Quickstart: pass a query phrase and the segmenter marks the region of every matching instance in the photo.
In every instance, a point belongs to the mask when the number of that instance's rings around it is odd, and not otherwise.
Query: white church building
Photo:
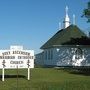
[[[66,13],[65,18],[63,22],[64,26],[63,29],[60,30],[52,37],[42,46],[41,47],[40,49],[44,50],[43,51],[43,52],[36,55],[36,58],[35,63],[39,65],[48,66],[90,66],[90,37],[89,37],[76,25],[75,24],[75,16],[73,16],[73,24],[70,24],[70,19],[68,13],[68,7],[66,7]]]

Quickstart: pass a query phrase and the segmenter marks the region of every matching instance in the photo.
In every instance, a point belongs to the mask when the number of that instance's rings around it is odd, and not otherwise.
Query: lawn
[[[23,69],[19,70],[18,82],[17,79],[17,70],[5,70],[5,75],[6,73],[5,80],[3,83],[0,79],[0,90],[90,90],[90,76],[86,76],[81,74],[73,74],[65,70],[61,70],[52,68],[34,68],[36,69],[31,69],[31,79],[29,82],[27,79],[27,69]],[[1,71],[0,69],[0,73],[1,75]]]

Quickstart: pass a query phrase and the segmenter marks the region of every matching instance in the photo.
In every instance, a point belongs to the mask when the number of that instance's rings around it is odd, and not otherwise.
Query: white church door
[[[72,65],[77,66],[82,66],[82,61],[85,60],[84,55],[84,51],[80,48],[75,48],[74,54],[72,58]]]

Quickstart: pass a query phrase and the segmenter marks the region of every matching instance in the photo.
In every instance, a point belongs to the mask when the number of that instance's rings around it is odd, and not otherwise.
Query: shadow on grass
[[[21,78],[26,78],[26,76],[22,75],[17,75],[19,76],[15,75],[6,75],[3,77],[8,78],[18,78],[16,77]],[[0,75],[0,78],[2,78],[2,75]]]
[[[67,67],[63,68],[60,68],[60,70],[62,70],[71,74],[82,75],[86,76],[90,76],[90,67],[88,68],[79,67],[77,68],[70,68],[72,67],[68,68],[70,67],[66,68]]]
[[[68,73],[72,74],[81,75],[87,76],[90,76],[90,72],[83,71],[73,70]]]

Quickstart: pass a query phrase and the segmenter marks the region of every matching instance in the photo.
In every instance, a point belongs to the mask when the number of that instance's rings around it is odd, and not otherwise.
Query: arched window
[[[75,59],[81,59],[83,56],[83,52],[81,48],[77,48],[75,52]]]

